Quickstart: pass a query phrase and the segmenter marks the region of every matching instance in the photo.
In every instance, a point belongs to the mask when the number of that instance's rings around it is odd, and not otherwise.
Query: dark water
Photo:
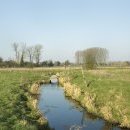
[[[41,95],[39,101],[39,108],[42,113],[46,116],[49,122],[50,127],[54,129],[55,130],[124,130],[122,129],[117,127],[105,121],[90,114],[86,111],[78,104],[72,100],[69,99],[65,97],[64,90],[56,84],[46,84],[48,85],[43,85],[41,88]]]

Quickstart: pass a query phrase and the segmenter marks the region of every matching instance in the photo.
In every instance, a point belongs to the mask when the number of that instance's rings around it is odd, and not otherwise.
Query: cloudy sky
[[[12,42],[25,43],[28,45],[34,45],[39,43],[43,45],[43,53],[42,58],[43,60],[50,59],[55,60],[59,60],[63,61],[67,59],[74,62],[74,54],[76,50],[81,50],[92,47],[99,47],[108,48],[110,56],[109,57],[110,60],[130,60],[130,0],[0,0],[0,56],[6,59],[10,58],[14,58],[14,54],[11,46]]]

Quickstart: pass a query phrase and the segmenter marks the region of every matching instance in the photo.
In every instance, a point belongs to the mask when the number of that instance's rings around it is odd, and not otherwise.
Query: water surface
[[[46,85],[42,85],[41,88],[41,93],[39,101],[39,108],[42,113],[44,113],[44,114],[49,122],[50,127],[54,129],[55,130],[124,130],[122,129],[117,127],[105,121],[90,114],[86,111],[77,103],[65,97],[64,91],[62,87],[60,87],[56,84],[48,84]]]

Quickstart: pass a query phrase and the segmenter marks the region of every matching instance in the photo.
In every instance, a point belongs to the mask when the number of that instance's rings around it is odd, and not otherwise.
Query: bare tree
[[[76,56],[79,63],[79,60],[81,60],[80,62],[82,63],[83,67],[89,69],[93,69],[100,65],[101,65],[105,64],[108,57],[108,53],[107,49],[103,48],[95,47],[94,48],[90,48],[82,51],[78,51],[76,54]]]
[[[83,51],[76,51],[75,56],[77,65],[78,64],[79,65],[83,63],[83,58],[82,54],[83,56]]]
[[[26,51],[26,44],[24,43],[21,44],[17,43],[13,43],[12,46],[15,53],[15,57],[16,63],[21,64],[19,65],[23,65],[25,57]]]
[[[23,66],[24,65],[24,61],[26,54],[26,43],[22,43],[24,44],[21,44],[21,50],[20,61],[20,65]]]
[[[20,66],[23,66],[25,61],[26,56],[30,57],[29,58],[30,63],[33,64],[34,59],[36,63],[38,66],[39,64],[42,52],[42,50],[43,46],[39,44],[38,44],[34,46],[27,47],[26,44],[27,43],[18,44],[20,43],[13,43],[13,45],[12,46],[15,52],[16,62],[20,64]]]
[[[37,65],[39,65],[40,60],[42,52],[42,50],[43,46],[41,44],[37,44],[36,46],[35,44],[34,51],[34,58],[36,62]]]
[[[15,59],[18,64],[19,62],[19,56],[20,58],[19,49],[19,44],[17,43],[13,43],[12,46],[15,53]]]
[[[30,63],[33,63],[34,55],[34,48],[35,47],[31,46],[27,48],[27,54],[29,58]]]
[[[107,59],[108,59],[108,50],[105,48],[94,48],[96,51],[96,62],[98,66],[102,64],[103,66],[105,64]]]
[[[90,48],[91,49],[87,49],[83,51],[83,67],[88,69],[92,69],[96,67],[96,57],[95,52],[96,54],[95,50]]]

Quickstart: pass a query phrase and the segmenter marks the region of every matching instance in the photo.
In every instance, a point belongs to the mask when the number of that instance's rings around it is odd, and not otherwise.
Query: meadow
[[[80,102],[83,107],[85,107],[84,105],[85,103],[89,112],[99,116],[111,122],[119,123],[123,127],[130,127],[130,72],[130,68],[121,69],[115,68],[111,68],[91,70],[84,70],[77,68],[69,68],[65,69],[61,68],[51,69],[43,69],[40,68],[36,69],[1,69],[0,72],[0,129],[5,130],[11,129],[14,130],[36,130],[41,129],[45,130],[49,129],[47,120],[41,124],[39,120],[41,115],[37,109],[33,108],[31,101],[32,100],[30,92],[31,86],[35,82],[43,80],[49,80],[50,76],[59,72],[60,76],[64,78],[66,83],[68,82],[72,84],[75,88],[79,88],[80,92],[79,96],[76,100]]]
[[[70,87],[66,88],[71,90],[74,92],[68,92],[72,97],[81,103],[83,107],[86,107],[88,111],[97,115],[111,122],[118,123],[123,127],[129,127],[130,129],[130,69],[128,68],[99,68],[95,70],[84,70],[80,69],[76,70],[68,69],[66,72],[62,73],[62,77],[66,80],[65,83],[67,82],[71,84],[76,88],[80,88],[76,90],[81,91],[79,92],[78,92]],[[74,95],[79,95],[78,97]],[[83,100],[85,101],[83,104]]]
[[[43,126],[41,126],[39,119],[41,115],[40,115],[39,111],[33,108],[31,101],[30,87],[34,82],[43,80],[48,80],[49,78],[49,76],[56,72],[53,69],[53,73],[51,70],[33,69],[1,69],[0,72],[0,129],[3,130],[7,130],[11,129],[15,130],[31,130],[36,130],[41,128],[42,130],[45,126],[45,130],[49,129],[48,128],[48,123],[45,121],[43,124]]]

